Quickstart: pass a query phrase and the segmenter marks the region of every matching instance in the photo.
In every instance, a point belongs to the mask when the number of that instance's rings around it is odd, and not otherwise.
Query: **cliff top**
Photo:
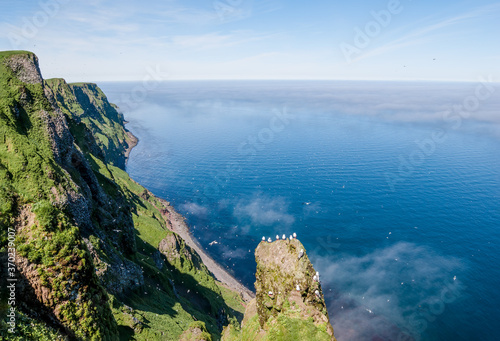
[[[23,50],[12,50],[10,51],[0,51],[0,59],[2,59],[9,56],[16,55],[25,55],[32,56],[36,55],[32,52]]]

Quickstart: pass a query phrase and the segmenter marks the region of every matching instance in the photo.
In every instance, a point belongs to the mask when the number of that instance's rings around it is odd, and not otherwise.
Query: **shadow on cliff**
[[[228,324],[227,314],[234,315],[240,322],[244,315],[227,306],[218,293],[203,285],[191,274],[182,272],[168,262],[165,256],[161,254],[154,263],[150,262],[159,254],[158,250],[142,240],[138,231],[136,231],[137,245],[139,251],[130,259],[142,267],[144,275],[144,286],[117,295],[118,300],[126,306],[139,311],[161,315],[166,314],[174,317],[178,315],[175,305],[179,303],[184,311],[191,315],[194,320],[203,321],[211,334],[219,336],[223,327]],[[124,339],[133,335],[133,331],[130,327],[120,326],[120,337]],[[149,322],[145,317],[141,322],[143,328],[148,328]],[[186,328],[190,321],[186,321]]]

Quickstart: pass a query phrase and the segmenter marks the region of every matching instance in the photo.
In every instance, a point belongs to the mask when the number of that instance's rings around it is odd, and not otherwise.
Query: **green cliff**
[[[241,298],[243,294],[230,289],[216,280],[195,250],[175,232],[180,218],[168,202],[160,199],[130,178],[124,169],[128,153],[138,140],[125,129],[123,117],[95,84],[68,84],[62,79],[44,80],[39,70],[37,57],[30,51],[0,52],[0,274],[0,340],[236,340],[334,340],[320,285],[314,278],[315,272],[306,254],[298,258],[303,245],[297,239],[258,244],[257,250],[256,298],[247,303]],[[8,315],[15,308],[14,328]]]
[[[39,69],[37,57],[32,53],[23,51],[0,52],[0,270],[2,274],[0,309],[0,340],[48,340],[65,339],[88,340],[176,340],[189,337],[189,330],[218,340],[224,325],[242,318],[243,303],[238,294],[222,286],[207,269],[196,252],[171,230],[170,215],[175,212],[168,203],[155,197],[151,193],[131,179],[123,169],[128,151],[136,141],[124,127],[123,117],[95,84],[68,84],[62,79],[43,80]],[[11,306],[5,280],[9,265],[9,241],[15,246],[15,333],[9,333],[7,314]]]

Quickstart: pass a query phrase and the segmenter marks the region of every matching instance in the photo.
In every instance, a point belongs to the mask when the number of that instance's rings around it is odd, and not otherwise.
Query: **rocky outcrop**
[[[96,156],[122,169],[125,169],[125,162],[132,147],[137,144],[137,139],[125,129],[123,115],[117,111],[117,107],[110,103],[103,92],[95,83],[80,83],[68,84],[62,79],[56,78],[46,80],[46,95],[54,106],[60,108],[70,120],[70,129],[77,139],[77,144],[82,145]]]
[[[315,325],[325,325],[328,333],[333,337],[333,329],[330,323],[319,279],[316,279],[316,272],[308,258],[303,245],[296,239],[279,240],[271,243],[261,242],[256,249],[255,255],[257,264],[256,281],[256,304],[260,324],[263,329],[270,318],[286,312],[295,306],[301,309],[300,315],[302,319],[312,318]]]
[[[335,340],[333,328],[330,322],[318,276],[306,253],[303,244],[295,238],[271,242],[262,242],[256,247],[255,255],[257,266],[255,287],[256,291],[256,298],[247,305],[240,332],[230,325],[223,334],[223,340],[228,341],[255,339],[253,340]]]
[[[201,269],[202,263],[200,256],[193,250],[189,247],[181,237],[175,233],[169,233],[160,243],[158,247],[159,252],[165,256],[169,263],[179,268],[179,269],[188,268]]]
[[[93,238],[93,242],[87,238],[83,238],[86,244],[94,261],[96,269],[96,273],[109,293],[116,295],[122,294],[133,290],[139,288],[144,285],[144,277],[143,272],[140,266],[110,250],[108,246],[99,240]]]
[[[4,62],[5,65],[12,70],[13,74],[21,81],[25,83],[32,84],[43,84],[43,79],[39,67],[38,59],[36,55],[32,53],[28,52],[19,51],[19,53],[13,54],[10,58],[6,58]]]
[[[179,341],[212,341],[212,339],[205,326],[203,322],[200,322],[196,321],[198,322],[193,322],[189,327],[180,337]]]

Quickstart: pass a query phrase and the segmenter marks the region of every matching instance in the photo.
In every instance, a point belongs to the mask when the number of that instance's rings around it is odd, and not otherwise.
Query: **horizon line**
[[[248,78],[234,79],[228,79],[224,78],[220,79],[214,78],[204,79],[206,78],[179,79],[173,78],[169,79],[159,80],[155,82],[174,82],[204,81],[208,82],[221,81],[241,81],[256,82],[260,81],[264,82],[287,81],[319,82],[324,81],[358,82],[408,82],[406,83],[415,82],[438,83],[470,83],[481,82],[481,79],[471,80],[451,80],[413,79],[320,79],[322,78],[314,79],[302,79],[298,78],[288,79],[265,79],[267,78],[259,79]],[[124,80],[105,80],[83,81],[72,81],[67,83],[86,83],[109,82],[142,82],[145,80],[135,79],[128,79]],[[488,83],[500,83],[500,80],[495,80]],[[63,77],[54,77],[57,78],[65,78]],[[51,79],[50,77],[45,79]]]

